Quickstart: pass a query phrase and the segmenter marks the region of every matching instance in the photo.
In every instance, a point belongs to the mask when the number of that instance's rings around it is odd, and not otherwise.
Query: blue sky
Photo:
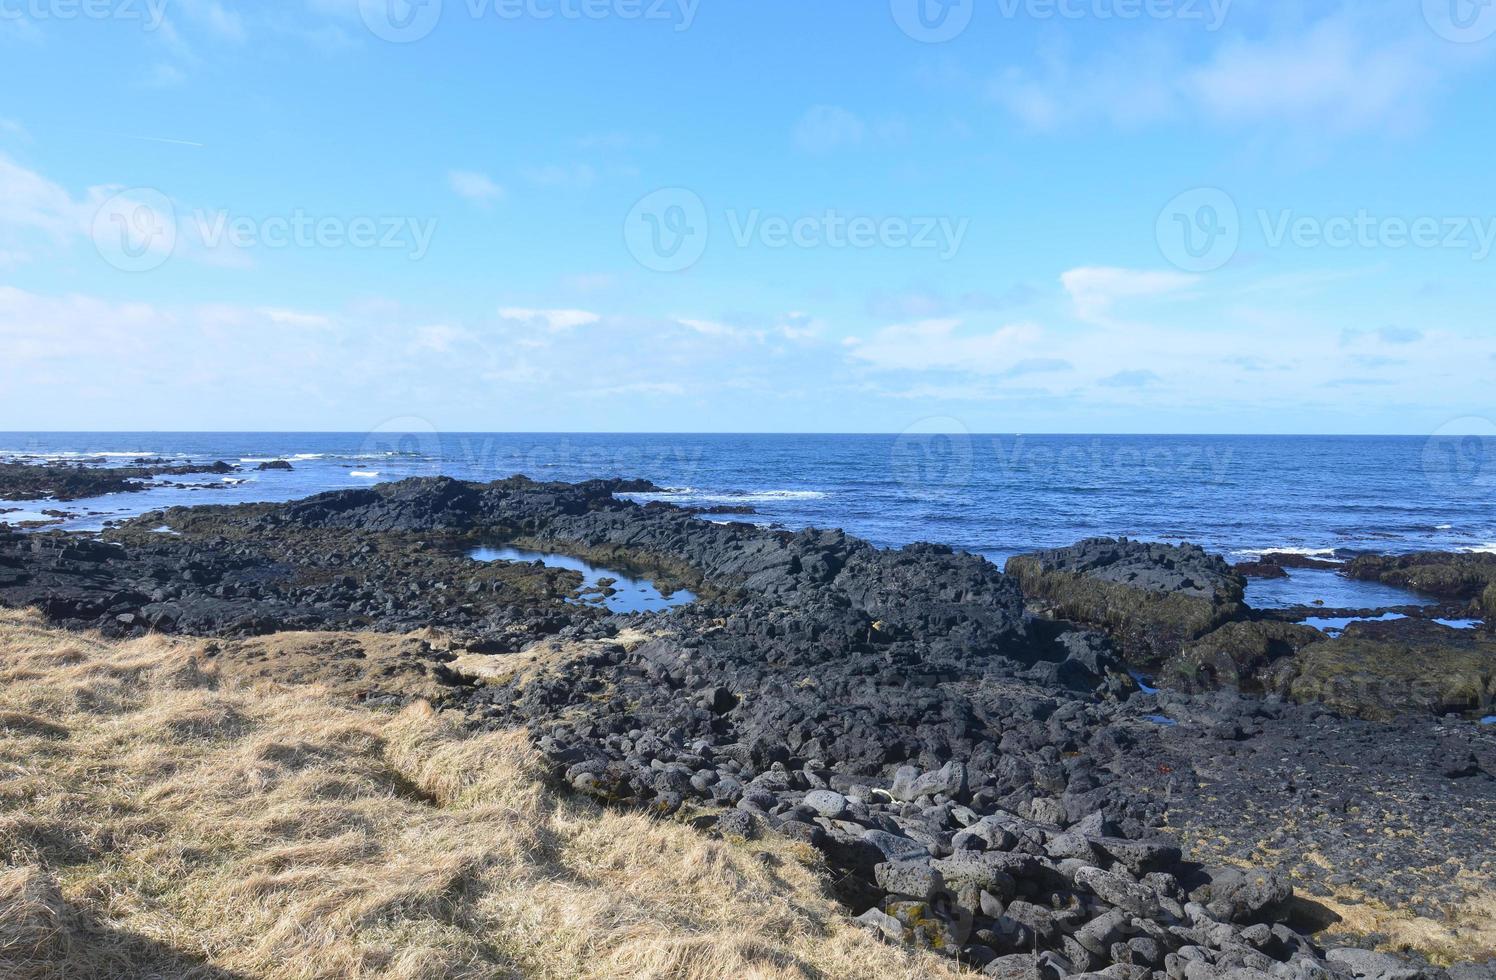
[[[1496,71],[1496,6],[1456,0],[1284,4],[1250,0],[714,0],[281,0],[0,0],[0,429],[374,429],[392,418],[418,417],[443,430],[1218,432],[1487,432],[1496,413],[1496,175],[1490,96]]]

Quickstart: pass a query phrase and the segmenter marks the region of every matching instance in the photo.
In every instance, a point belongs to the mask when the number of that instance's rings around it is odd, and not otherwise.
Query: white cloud
[[[1367,1],[1311,16],[1287,11],[1250,30],[1197,33],[1201,43],[1192,48],[1180,42],[1181,34],[1160,32],[1103,55],[1082,57],[1067,49],[1046,48],[1031,64],[1005,67],[987,83],[987,96],[1026,124],[1038,129],[1103,122],[1125,128],[1176,120],[1224,126],[1264,125],[1269,135],[1282,135],[1281,126],[1300,139],[1365,131],[1394,132],[1417,127],[1445,84],[1490,53],[1444,42],[1423,22],[1417,3]],[[1232,29],[1249,14],[1233,13]]]
[[[475,203],[486,206],[503,199],[505,195],[504,189],[485,174],[476,171],[454,170],[448,173],[448,182],[451,189],[460,196]]]
[[[1036,325],[1025,323],[1005,325],[989,332],[961,333],[963,322],[957,319],[934,319],[884,327],[867,338],[852,338],[846,343],[851,356],[878,369],[908,371],[942,370],[989,374],[1008,370],[1024,358],[1042,336],[1042,331]]]
[[[326,328],[334,325],[334,321],[326,315],[305,313],[293,310],[274,308],[261,308],[258,312],[264,315],[271,323],[288,326],[303,328]]]
[[[539,187],[583,189],[593,186],[597,179],[597,173],[592,166],[584,163],[571,165],[549,165],[523,169],[521,173],[525,180]]]
[[[474,340],[473,334],[465,329],[445,324],[432,324],[417,328],[415,339],[411,345],[413,350],[440,353],[449,353],[456,345]]]
[[[829,105],[817,105],[808,110],[794,128],[794,143],[803,151],[814,154],[822,154],[857,145],[863,141],[867,127],[857,115],[843,108]]]
[[[1435,44],[1424,41],[1422,33],[1401,39],[1371,39],[1362,33],[1367,18],[1359,11],[1337,16],[1290,35],[1254,41],[1236,38],[1216,50],[1210,61],[1188,75],[1185,82],[1200,106],[1213,118],[1227,123],[1296,121],[1347,132],[1370,125],[1384,126],[1391,115],[1411,111],[1433,90],[1436,79],[1444,71]]]
[[[1061,282],[1073,301],[1077,317],[1088,322],[1105,322],[1115,304],[1121,300],[1143,297],[1156,297],[1177,292],[1196,283],[1199,277],[1177,272],[1137,270],[1108,267],[1082,267],[1067,271],[1061,275]]]
[[[512,307],[500,309],[499,314],[503,319],[541,325],[550,332],[557,333],[597,323],[602,319],[599,314],[588,311],[573,309],[533,309]]]
[[[703,335],[724,337],[736,335],[738,331],[733,327],[710,320],[678,318],[676,322],[695,332]]]
[[[212,33],[225,40],[242,41],[247,37],[241,16],[236,12],[230,11],[214,0],[193,0],[187,7]]]
[[[148,88],[167,88],[174,87],[183,83],[187,77],[185,72],[177,66],[167,63],[156,63],[145,77],[143,84]]]
[[[87,202],[75,200],[67,190],[37,173],[23,167],[7,156],[0,152],[0,235],[22,231],[39,232],[58,243],[83,232],[91,215]]]
[[[678,396],[687,393],[687,386],[672,382],[632,382],[623,384],[584,390],[582,394],[591,397],[608,397],[621,395],[670,396]]]

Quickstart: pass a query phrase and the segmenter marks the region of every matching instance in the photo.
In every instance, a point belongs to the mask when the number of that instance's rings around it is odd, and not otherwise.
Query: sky
[[[442,431],[1496,433],[1496,119],[1496,5],[1487,0],[1390,0],[1289,4],[1267,0],[526,0],[0,0],[0,430],[370,430],[415,417]]]

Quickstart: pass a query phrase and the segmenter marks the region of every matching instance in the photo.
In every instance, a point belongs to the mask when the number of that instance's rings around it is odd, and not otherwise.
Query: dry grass
[[[360,708],[318,686],[244,680],[205,656],[200,642],[151,638],[122,644],[53,632],[25,614],[0,612],[0,891],[0,975],[8,977],[956,977],[944,961],[879,944],[845,920],[807,856],[786,843],[742,844],[714,841],[684,827],[557,797],[542,785],[535,755],[519,733],[471,735],[423,703],[397,713]]]
[[[1385,937],[1378,947],[1386,951],[1417,950],[1438,964],[1446,965],[1467,960],[1482,961],[1496,955],[1496,893],[1488,882],[1470,882],[1473,896],[1444,921],[1437,921],[1402,910],[1389,909],[1383,904],[1350,889],[1338,889],[1332,898],[1316,897],[1316,901],[1341,919],[1328,930],[1328,936],[1344,933],[1356,936],[1377,935]]]
[[[604,646],[618,645],[627,650],[632,650],[651,639],[651,635],[634,629],[625,629],[609,640],[564,640],[552,637],[532,643],[518,653],[502,656],[469,653],[456,657],[447,667],[456,674],[473,681],[497,686],[513,682],[523,685],[549,672],[565,669],[566,665],[583,658]]]

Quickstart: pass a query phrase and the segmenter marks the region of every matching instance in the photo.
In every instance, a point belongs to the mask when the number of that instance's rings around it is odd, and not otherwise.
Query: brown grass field
[[[361,707],[346,697],[347,675],[322,684],[298,643],[327,643],[314,637],[254,647],[254,657],[206,656],[203,641],[155,637],[121,643],[51,630],[30,614],[0,611],[0,976],[11,978],[463,977],[938,978],[959,975],[947,961],[878,943],[844,918],[811,854],[783,841],[718,841],[683,826],[560,796],[543,784],[536,757],[521,733],[474,734],[421,701],[399,712]]]

